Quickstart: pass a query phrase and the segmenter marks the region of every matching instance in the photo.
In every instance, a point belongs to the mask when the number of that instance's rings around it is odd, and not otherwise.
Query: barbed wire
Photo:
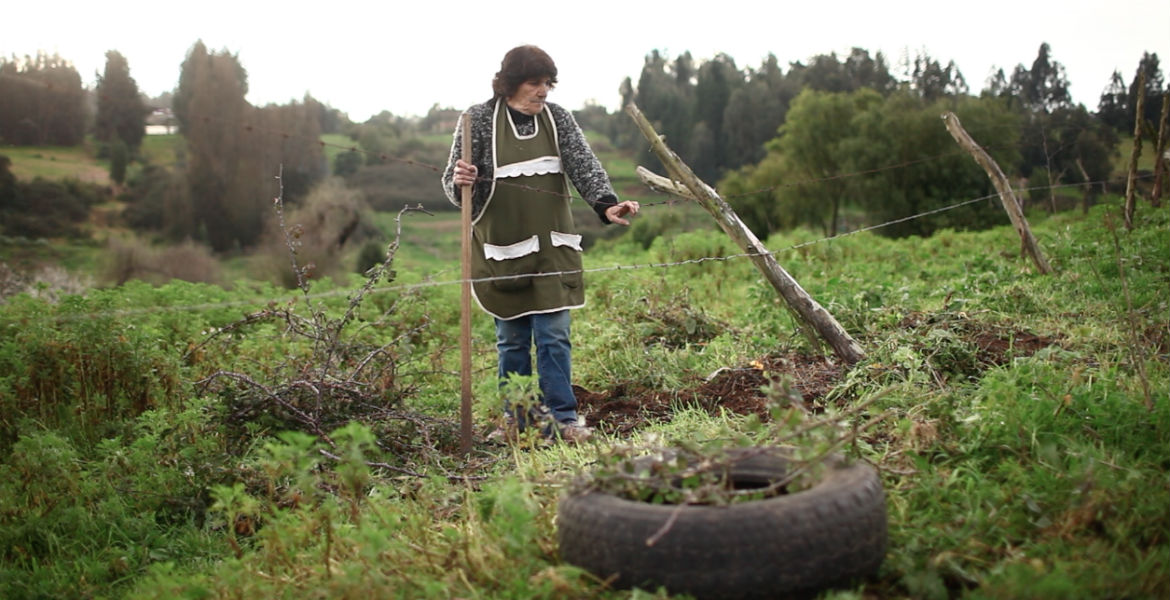
[[[993,193],[846,232],[804,242],[766,253],[741,253],[722,256],[701,257],[671,262],[659,262],[605,266],[563,271],[478,278],[468,280],[456,279],[374,287],[369,291],[376,293],[403,292],[449,285],[461,285],[466,281],[473,284],[529,277],[549,277],[652,268],[668,268],[712,262],[723,262],[769,254],[774,255],[938,214],[994,198],[998,195]],[[208,125],[215,123],[253,133],[278,137],[286,141],[293,140],[376,158],[384,163],[393,162],[442,174],[445,168],[417,160],[364,149],[355,144],[344,145],[295,133],[271,129],[246,122],[241,123],[214,115],[198,115],[194,119]],[[778,189],[845,179],[900,169],[966,153],[962,148],[919,158],[900,161],[879,167],[821,177],[788,182],[724,198],[729,199],[772,192]],[[122,309],[89,313],[89,316],[133,316],[166,311],[187,310],[198,311],[241,306],[272,305],[277,299],[262,297],[249,300],[240,300],[136,309]],[[504,179],[495,181],[495,185],[507,185],[553,195],[571,200],[582,199],[574,195],[536,188]],[[1096,181],[1014,189],[1015,192],[1103,185],[1110,181]],[[333,290],[325,292],[305,292],[300,295],[305,300],[322,299],[352,294],[351,290]],[[672,197],[662,202],[642,203],[642,207],[679,204],[682,200]]]
[[[306,143],[317,144],[323,148],[330,147],[344,151],[358,153],[368,157],[374,157],[383,162],[393,162],[426,169],[442,175],[447,168],[412,159],[393,156],[385,152],[366,150],[355,144],[343,145],[284,131],[275,131],[248,123],[240,124],[217,115],[196,115],[194,119],[205,123],[218,122],[234,127],[239,127],[248,133],[259,133],[276,136],[285,140],[298,139]],[[878,167],[821,177],[796,180],[737,194],[720,196],[726,201],[773,192],[779,189],[817,184],[890,171],[967,153],[964,149],[957,149],[920,158],[901,161]],[[494,180],[495,185],[503,185],[564,198],[570,201],[577,200],[592,204],[580,197],[573,194],[538,188],[505,179]],[[642,208],[677,204],[680,200],[669,198],[663,201],[639,203]],[[987,152],[995,150],[996,146],[980,146]],[[477,182],[492,183],[489,179],[477,177]],[[612,206],[612,203],[598,202],[599,206]],[[1023,140],[1016,145],[1025,145]],[[22,79],[14,76],[8,76],[14,79]]]
[[[367,292],[374,294],[399,292],[404,293],[443,286],[486,283],[527,278],[554,277],[661,268],[670,268],[716,262],[726,262],[747,258],[781,254],[822,243],[828,242],[937,214],[997,198],[999,193],[993,193],[857,229],[795,244],[776,250],[765,252],[747,252],[718,256],[706,256],[675,261],[610,265],[578,269],[463,279],[434,280],[372,287]],[[130,317],[176,311],[199,311],[239,307],[271,307],[280,303],[282,299],[265,296],[258,296],[252,299],[129,309],[97,311],[58,317],[59,321],[65,322],[94,317]],[[286,302],[305,301],[351,296],[354,292],[348,288],[321,292],[296,292],[291,290]],[[1013,188],[1013,194],[1019,192],[1099,185],[1108,181]]]
[[[412,159],[393,156],[385,152],[366,150],[355,144],[344,145],[284,131],[276,131],[246,123],[241,125],[226,118],[210,115],[201,115],[195,118],[205,123],[218,122],[234,127],[241,127],[245,132],[277,136],[285,140],[296,139],[309,143],[375,158],[384,163],[391,162],[427,169],[438,174],[443,174],[447,168]],[[957,149],[924,157],[896,162],[881,166],[822,177],[797,180],[738,194],[721,196],[726,201],[760,194],[773,192],[778,189],[808,185],[875,174],[960,155],[968,154],[965,150]],[[570,201],[579,200],[591,204],[579,196],[530,186],[505,179],[493,180],[477,176],[476,183],[492,183],[563,198]],[[640,203],[641,208],[677,204],[681,201],[659,193],[668,199],[662,201]],[[994,146],[980,146],[987,151],[995,150]],[[614,204],[598,201],[600,206],[611,206]]]

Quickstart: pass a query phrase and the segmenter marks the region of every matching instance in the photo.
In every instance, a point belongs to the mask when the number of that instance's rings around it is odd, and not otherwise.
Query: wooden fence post
[[[1167,179],[1170,175],[1170,157],[1167,152],[1168,144],[1168,129],[1170,118],[1170,94],[1162,94],[1163,99],[1157,138],[1154,144],[1155,160],[1155,180],[1150,195],[1151,207],[1161,207],[1161,197],[1167,183]]]
[[[1024,250],[1031,258],[1040,272],[1044,274],[1051,274],[1053,271],[1044,257],[1024,215],[1008,180],[996,162],[979,146],[963,128],[958,118],[952,112],[947,112],[942,117],[948,131],[961,147],[968,151],[985,170],[999,194],[1001,201],[1014,227],[1021,238]]]
[[[1127,174],[1127,183],[1124,210],[1124,222],[1127,230],[1132,230],[1135,207],[1137,165],[1142,149],[1142,124],[1144,117],[1146,80],[1144,70],[1139,73],[1137,89],[1138,93],[1134,129],[1134,139]]]
[[[858,343],[842,328],[835,318],[804,290],[778,263],[775,258],[746,226],[730,206],[710,187],[699,179],[675,153],[669,149],[634,103],[625,108],[651,145],[652,150],[666,168],[672,180],[656,176],[639,166],[639,174],[646,183],[656,189],[693,199],[712,215],[723,230],[748,254],[755,265],[786,302],[789,308],[803,325],[804,332],[815,346],[820,343],[812,331],[817,333],[844,363],[853,364],[865,358],[865,354]]]

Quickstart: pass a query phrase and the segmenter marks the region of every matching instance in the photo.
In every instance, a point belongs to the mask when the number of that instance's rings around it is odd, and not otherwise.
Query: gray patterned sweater
[[[605,224],[610,222],[604,215],[605,209],[617,203],[618,199],[607,174],[585,139],[582,131],[569,111],[556,104],[546,103],[557,129],[558,142],[564,171],[578,192],[594,210]],[[462,157],[462,130],[464,118],[471,118],[472,163],[476,165],[480,182],[474,186],[472,219],[477,218],[487,199],[493,174],[492,120],[495,104],[494,100],[475,105],[462,115],[456,127],[449,160],[442,176],[442,185],[449,200],[457,206],[461,206],[461,195],[452,182],[455,161]],[[534,121],[515,123],[521,134],[531,133]]]

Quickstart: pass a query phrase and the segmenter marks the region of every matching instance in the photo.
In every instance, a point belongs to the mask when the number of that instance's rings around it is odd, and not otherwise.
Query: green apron
[[[499,278],[473,282],[473,294],[482,309],[495,317],[505,320],[531,314],[546,313],[584,306],[581,248],[581,238],[576,232],[569,206],[568,188],[560,161],[556,130],[547,108],[535,116],[536,132],[530,136],[517,136],[503,100],[498,99],[493,118],[494,172],[493,187],[479,216],[473,224],[472,275],[474,279]]]

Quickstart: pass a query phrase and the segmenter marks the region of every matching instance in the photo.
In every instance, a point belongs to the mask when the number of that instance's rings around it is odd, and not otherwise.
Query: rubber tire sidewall
[[[807,491],[726,506],[658,505],[633,501],[596,491],[563,498],[558,506],[557,527],[561,559],[584,568],[618,588],[664,586],[673,593],[688,593],[700,598],[773,598],[785,593],[809,592],[839,585],[874,574],[884,558],[887,542],[887,520],[884,493],[875,469],[864,463],[845,464],[832,460],[823,479]],[[786,475],[789,463],[782,452],[758,453],[733,470],[733,476],[778,480]],[[653,546],[646,545],[673,517],[674,521]]]

